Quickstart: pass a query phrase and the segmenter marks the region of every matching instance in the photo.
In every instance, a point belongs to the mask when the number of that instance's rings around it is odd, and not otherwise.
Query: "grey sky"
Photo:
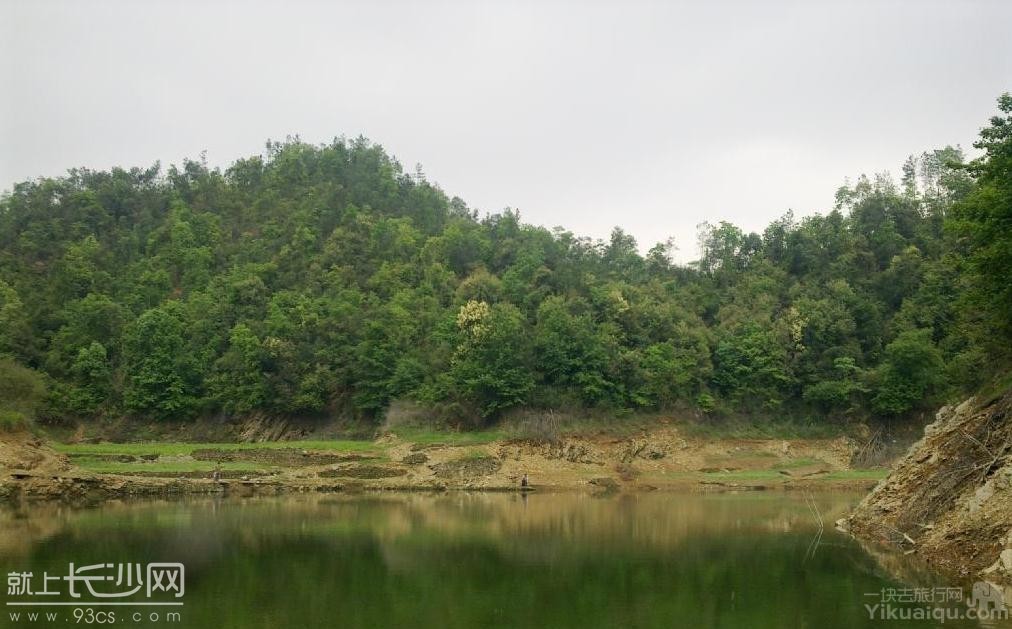
[[[907,155],[951,143],[968,147],[994,110],[998,93],[1012,89],[1012,1],[866,2],[443,2],[61,2],[0,0],[0,79],[0,190],[33,176],[62,174],[66,169],[177,163],[206,149],[209,163],[222,166],[240,156],[262,152],[265,139],[295,134],[312,143],[361,134],[384,145],[410,170],[419,161],[430,179],[484,211],[518,207],[525,221],[603,238],[617,224],[635,235],[643,248],[674,235],[683,261],[695,255],[695,224],[726,219],[756,231],[789,208],[802,215],[831,208],[834,191],[847,176],[897,169]]]

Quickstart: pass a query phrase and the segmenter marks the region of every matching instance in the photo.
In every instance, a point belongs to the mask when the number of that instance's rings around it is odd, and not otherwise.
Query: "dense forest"
[[[903,417],[978,384],[1007,365],[1012,326],[1012,97],[1006,95],[975,145],[982,156],[967,163],[958,147],[914,155],[903,165],[902,180],[863,176],[839,189],[832,212],[797,219],[789,212],[757,234],[724,222],[699,226],[700,259],[686,266],[672,263],[670,240],[641,253],[636,241],[617,227],[607,242],[523,223],[515,210],[482,216],[362,138],[316,146],[295,139],[267,144],[265,155],[239,160],[223,171],[192,160],[179,167],[69,171],[67,176],[18,183],[0,199],[0,394],[7,418],[33,414],[44,420],[125,416],[176,420],[211,414],[333,415],[378,422],[392,403],[412,405],[441,420],[463,425],[485,425],[520,407],[610,413],[682,409],[719,416],[825,418]]]

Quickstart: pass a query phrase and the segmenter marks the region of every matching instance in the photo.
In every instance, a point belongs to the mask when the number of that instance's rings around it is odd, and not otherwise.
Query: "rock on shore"
[[[895,466],[892,472],[862,501],[848,520],[839,523],[861,539],[898,548],[921,557],[933,566],[955,577],[1012,584],[1012,413],[1012,390],[984,399],[972,398],[954,407],[944,407],[937,413],[935,422],[926,427],[924,435]]]

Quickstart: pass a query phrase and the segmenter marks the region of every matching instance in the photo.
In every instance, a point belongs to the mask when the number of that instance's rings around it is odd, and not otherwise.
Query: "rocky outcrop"
[[[944,407],[937,413],[935,422],[926,427],[924,435],[894,467],[893,471],[861,502],[849,519],[840,524],[865,541],[901,548],[906,552],[918,555],[939,570],[964,578],[986,577],[990,581],[1012,583],[1012,390],[984,400],[972,398],[955,407]]]

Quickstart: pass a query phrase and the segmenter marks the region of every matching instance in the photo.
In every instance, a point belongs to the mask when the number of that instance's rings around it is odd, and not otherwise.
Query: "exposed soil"
[[[112,462],[119,462],[130,463],[138,461],[140,457],[128,454],[88,454],[86,455],[79,455],[81,456],[85,456],[90,459]],[[72,461],[79,456],[71,455],[70,455],[70,460]],[[158,458],[157,455],[153,455],[152,458],[147,460],[153,460]]]
[[[10,499],[95,498],[173,493],[317,491],[329,492],[353,489],[442,490],[447,489],[518,490],[521,477],[527,473],[533,488],[550,490],[627,491],[667,490],[712,491],[760,489],[868,489],[875,481],[846,475],[860,444],[848,438],[814,440],[702,439],[684,436],[674,426],[662,426],[633,436],[597,435],[569,436],[552,441],[506,440],[477,445],[414,443],[389,432],[374,441],[375,455],[289,448],[198,449],[189,456],[140,456],[130,472],[94,474],[79,469],[27,433],[0,442],[0,496]],[[162,471],[146,467],[148,463],[172,463],[175,470],[188,461],[243,462],[273,467],[268,471],[221,471],[216,482],[208,471]],[[109,455],[109,460],[128,462],[119,455]]]
[[[135,472],[131,472],[128,476],[134,476],[148,478],[196,479],[207,479],[213,475],[213,472],[201,471],[150,471],[140,470]],[[219,470],[218,475],[219,479],[248,480],[254,478],[276,476],[278,472],[255,470]]]
[[[338,468],[325,470],[318,472],[318,476],[322,478],[351,478],[368,479],[391,478],[407,475],[407,470],[402,468],[395,468],[371,465],[357,465],[355,466],[346,466]]]
[[[438,478],[452,480],[472,480],[479,477],[489,477],[502,467],[502,463],[499,459],[489,456],[481,456],[474,458],[456,459],[429,466]]]
[[[253,413],[242,417],[210,416],[184,421],[153,421],[141,424],[135,418],[125,417],[79,424],[71,429],[50,428],[53,432],[62,433],[59,438],[76,442],[144,442],[153,441],[203,443],[223,443],[240,442],[253,443],[310,439],[368,439],[372,429],[348,419],[336,419],[330,416],[312,417],[279,417],[264,413]]]
[[[254,462],[269,465],[296,467],[327,465],[345,462],[370,460],[378,457],[359,454],[349,454],[314,452],[292,448],[260,448],[256,449],[231,450],[217,449],[197,449],[190,454],[194,460],[221,462],[235,462],[239,461]]]
[[[71,466],[66,457],[53,451],[43,440],[26,431],[21,430],[10,432],[0,431],[0,470],[16,473],[29,473],[33,475],[39,475],[58,474],[70,470]]]
[[[987,400],[970,399],[956,407],[945,407],[938,412],[935,422],[926,427],[924,437],[914,445],[889,475],[862,502],[849,519],[839,523],[864,540],[917,555],[937,569],[957,577],[1012,584],[1012,395],[1011,391]]]

